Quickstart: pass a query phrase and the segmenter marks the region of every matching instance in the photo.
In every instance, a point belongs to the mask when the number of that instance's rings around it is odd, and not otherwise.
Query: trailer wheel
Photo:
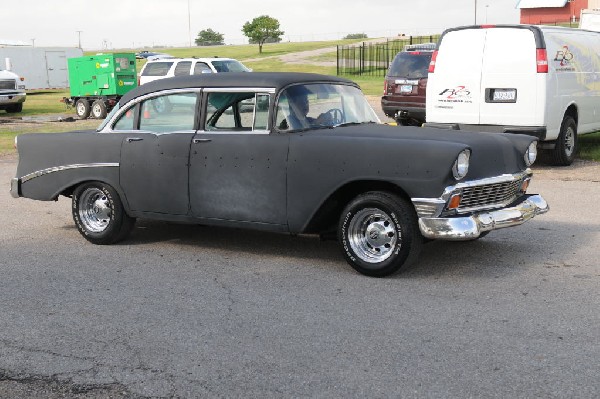
[[[97,119],[104,119],[107,115],[107,108],[103,100],[97,100],[93,102],[91,109],[92,116]]]
[[[77,116],[81,119],[85,119],[89,117],[91,109],[90,104],[87,100],[83,99],[78,99],[75,105],[76,111]]]
[[[568,166],[574,161],[577,149],[577,125],[574,119],[570,116],[565,116],[562,122],[560,132],[556,142],[556,146],[552,153],[552,164],[559,166]]]

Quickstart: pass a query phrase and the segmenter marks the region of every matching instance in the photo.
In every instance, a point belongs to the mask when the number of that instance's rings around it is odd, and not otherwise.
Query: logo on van
[[[456,86],[458,87],[445,89],[437,95],[443,97],[437,101],[444,102],[452,102],[456,103],[461,102],[468,103],[472,102],[470,90],[465,87],[467,86]]]
[[[573,53],[569,50],[568,46],[564,45],[562,49],[557,51],[554,61],[558,61],[560,62],[560,66],[562,67],[570,65],[570,64],[574,57]]]

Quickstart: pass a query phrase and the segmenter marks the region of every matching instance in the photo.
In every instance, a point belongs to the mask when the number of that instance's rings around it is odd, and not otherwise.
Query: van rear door
[[[435,70],[429,73],[427,92],[427,101],[426,118],[427,122],[474,124],[479,124],[479,94],[481,90],[482,55],[485,45],[486,29],[473,28],[475,29],[461,29],[447,31],[441,40],[435,62]]]
[[[485,29],[486,39],[481,78],[481,91],[479,97],[480,119],[479,123],[485,125],[503,125],[536,126],[544,125],[546,81],[547,74],[538,74],[536,70],[536,43],[534,32],[529,29],[514,27],[498,27]]]

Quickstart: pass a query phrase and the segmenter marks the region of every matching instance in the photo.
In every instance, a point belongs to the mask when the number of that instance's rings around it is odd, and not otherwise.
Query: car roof
[[[358,87],[358,85],[352,81],[341,77],[309,73],[283,72],[230,72],[230,73],[191,75],[160,79],[142,85],[135,89],[128,92],[120,99],[119,104],[122,105],[135,98],[144,95],[165,90],[184,88],[273,88],[278,91],[289,85],[298,83],[302,84],[319,83],[336,83],[352,85]]]

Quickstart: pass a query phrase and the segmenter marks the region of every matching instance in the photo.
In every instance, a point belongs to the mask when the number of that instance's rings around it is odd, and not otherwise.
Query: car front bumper
[[[495,210],[485,211],[475,213],[463,216],[459,215],[451,217],[423,217],[419,218],[419,227],[421,232],[424,237],[432,239],[455,240],[470,240],[478,238],[484,232],[504,228],[520,225],[538,215],[545,213],[549,210],[549,206],[541,195],[534,194],[526,196],[518,203],[511,206]]]

